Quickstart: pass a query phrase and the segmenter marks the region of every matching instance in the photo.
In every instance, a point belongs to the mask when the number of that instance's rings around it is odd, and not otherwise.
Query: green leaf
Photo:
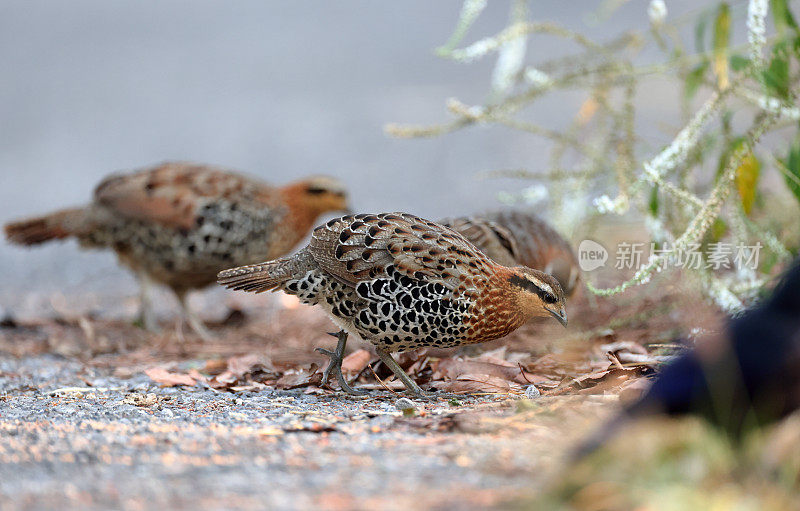
[[[747,68],[750,64],[750,60],[744,56],[737,54],[735,54],[730,57],[730,66],[733,71],[738,72],[742,71],[742,70]]]
[[[651,190],[651,192],[648,207],[649,205],[649,210],[652,216],[655,217],[657,216],[659,208],[658,187],[656,184]]]
[[[698,15],[697,23],[695,27],[695,48],[697,53],[705,53],[705,35],[709,18],[710,11],[706,11]]]
[[[790,90],[789,73],[789,63],[786,54],[786,45],[779,44],[774,47],[773,56],[768,67],[761,71],[762,82],[768,94],[783,99],[788,99]]]
[[[798,136],[790,148],[786,158],[781,160],[785,167],[784,178],[788,188],[792,192],[796,199],[800,202],[800,136]]]
[[[688,73],[684,87],[684,91],[686,98],[691,100],[695,95],[700,86],[703,82],[709,63],[706,59]]]
[[[798,33],[800,33],[797,23],[793,16],[786,0],[772,0],[771,3],[773,18],[774,23],[780,38],[783,38],[787,29],[791,29]]]
[[[728,229],[727,223],[723,219],[718,217],[714,221],[711,226],[709,233],[709,237],[711,242],[719,242],[725,235]]]
[[[736,172],[736,176],[735,180],[745,214],[750,216],[756,196],[757,184],[760,173],[761,163],[750,150],[743,158]]]
[[[722,2],[718,8],[714,23],[713,44],[714,66],[714,71],[718,80],[718,85],[720,89],[725,89],[729,86],[728,71],[728,52],[730,37],[730,28],[731,24],[730,7],[726,2]]]
[[[752,151],[748,151],[743,158],[736,171],[735,178],[735,182],[745,213],[749,215],[752,210],[755,201],[757,189],[757,185],[760,174],[761,164]],[[715,180],[719,178],[724,172],[731,158],[742,146],[745,142],[745,137],[737,137],[731,141],[729,145],[724,149],[719,160]]]

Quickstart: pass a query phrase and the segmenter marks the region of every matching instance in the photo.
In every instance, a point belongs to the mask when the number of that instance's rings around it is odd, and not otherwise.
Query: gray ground
[[[464,398],[457,405],[443,400],[417,404],[415,416],[405,418],[395,405],[397,398],[382,391],[381,396],[354,400],[335,394],[307,395],[300,391],[221,392],[191,388],[159,388],[141,373],[122,379],[59,357],[47,355],[20,360],[0,358],[0,509],[154,509],[158,508],[195,509],[269,508],[274,509],[339,509],[476,508],[503,503],[538,483],[571,438],[553,428],[552,419],[542,421],[520,416],[517,401],[498,398]]]

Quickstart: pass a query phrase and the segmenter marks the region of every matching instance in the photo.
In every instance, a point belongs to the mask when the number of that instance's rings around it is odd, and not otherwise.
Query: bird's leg
[[[436,397],[448,397],[443,394],[428,392],[421,389],[407,374],[393,358],[390,353],[380,348],[376,348],[377,354],[381,360],[405,385],[409,393],[419,398]]]
[[[159,332],[152,300],[152,294],[153,284],[149,276],[142,272],[137,272],[137,279],[140,285],[140,307],[137,322],[149,332]]]
[[[323,348],[316,348],[317,351],[329,357],[331,361],[323,372],[322,386],[327,386],[331,370],[335,373],[341,389],[347,393],[353,395],[365,395],[367,392],[355,389],[349,385],[343,375],[341,367],[347,340],[348,334],[345,330],[341,330],[337,333],[330,333],[328,334],[338,338],[338,342],[335,351],[328,350]]]
[[[209,341],[213,340],[213,335],[205,326],[197,315],[190,309],[188,301],[188,292],[185,290],[176,291],[175,292],[179,300],[182,311],[183,319],[197,335],[205,341]]]

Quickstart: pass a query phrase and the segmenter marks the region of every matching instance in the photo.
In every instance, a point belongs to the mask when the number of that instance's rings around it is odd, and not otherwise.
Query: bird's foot
[[[161,330],[153,312],[142,307],[136,317],[132,322],[133,325],[143,329],[150,333],[156,334],[160,333]]]
[[[322,348],[316,348],[316,351],[329,357],[330,361],[328,365],[324,370],[321,384],[323,387],[328,385],[329,378],[332,371],[339,383],[341,390],[351,395],[366,395],[367,392],[353,388],[346,380],[342,372],[341,367],[348,334],[343,329],[337,333],[330,333],[328,334],[337,337],[338,341],[337,347],[334,351]]]
[[[406,387],[406,391],[411,395],[419,399],[424,399],[437,400],[443,398],[449,399],[457,396],[448,393],[427,391],[422,389],[397,363],[387,351],[380,349],[376,349],[378,355],[381,360],[403,383]]]
[[[192,314],[186,316],[186,321],[190,327],[203,341],[208,342],[212,341],[214,339],[214,335],[207,328],[198,317]]]

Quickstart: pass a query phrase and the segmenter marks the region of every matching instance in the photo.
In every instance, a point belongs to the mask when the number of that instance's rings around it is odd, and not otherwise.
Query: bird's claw
[[[330,373],[334,366],[341,363],[337,356],[336,352],[323,348],[319,347],[314,350],[330,358],[330,361],[326,368],[323,371],[323,375],[321,383],[323,387],[327,386],[328,384]]]
[[[323,375],[321,383],[322,386],[328,386],[329,378],[332,370],[333,371],[339,383],[341,390],[352,395],[364,395],[368,392],[357,390],[350,386],[344,377],[341,367],[347,336],[344,331],[335,333],[328,334],[338,338],[339,342],[335,351],[319,347],[316,351],[330,358],[330,362],[327,367],[323,370]]]

